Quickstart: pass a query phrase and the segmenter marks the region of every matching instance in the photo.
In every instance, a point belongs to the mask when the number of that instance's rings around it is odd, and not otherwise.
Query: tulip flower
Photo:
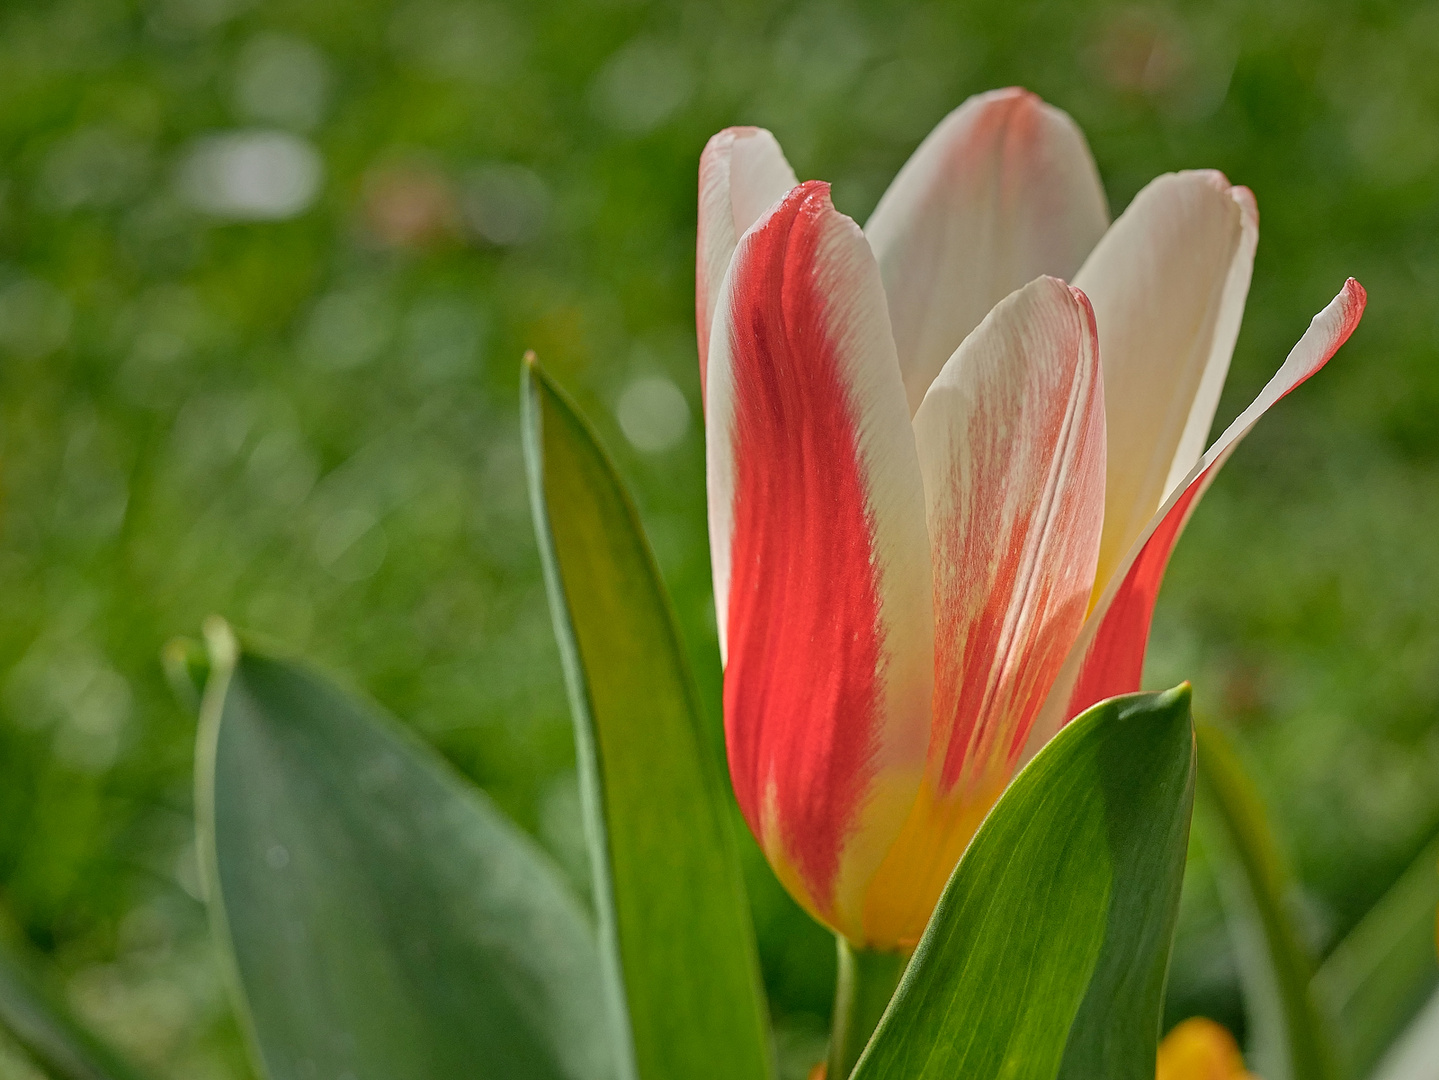
[[[1157,1057],[1156,1080],[1255,1080],[1245,1067],[1244,1061],[1232,1036],[1224,1027],[1206,1018],[1194,1017],[1181,1022],[1168,1033],[1160,1044]]]
[[[1258,231],[1254,196],[1210,170],[1156,178],[1111,226],[1095,163],[1074,121],[1027,92],[1012,88],[975,97],[944,119],[898,174],[863,230],[832,206],[826,183],[799,183],[770,132],[734,127],[711,138],[701,160],[696,305],[707,430],[708,507],[728,760],[738,803],[779,878],[804,908],[856,946],[887,951],[913,947],[964,847],[1016,771],[1075,714],[1103,698],[1138,689],[1151,613],[1168,557],[1198,499],[1239,440],[1271,405],[1321,368],[1358,323],[1365,293],[1352,279],[1313,322],[1270,383],[1207,453],[1204,448],[1240,324]]]

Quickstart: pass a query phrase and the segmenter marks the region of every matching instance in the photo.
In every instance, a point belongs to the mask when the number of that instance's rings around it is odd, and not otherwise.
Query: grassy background
[[[706,554],[692,293],[695,163],[709,134],[737,121],[774,129],[800,176],[832,179],[837,205],[862,220],[918,139],[971,92],[1020,82],[1071,112],[1087,132],[1116,213],[1157,172],[1210,165],[1256,190],[1263,220],[1253,288],[1219,422],[1240,411],[1349,273],[1371,292],[1365,322],[1331,368],[1274,412],[1229,465],[1180,544],[1158,612],[1147,683],[1194,679],[1198,711],[1235,732],[1305,883],[1307,927],[1321,950],[1356,920],[1439,822],[1439,304],[1439,6],[1382,2],[1030,3],[645,3],[638,0],[10,0],[0,12],[0,903],[80,1014],[162,1077],[246,1076],[197,902],[189,819],[192,719],[170,696],[157,657],[163,642],[217,611],[336,671],[415,725],[584,879],[569,731],[525,503],[515,416],[518,356],[533,347],[593,417],[637,494],[713,709],[719,689]],[[833,978],[831,944],[785,898],[751,849],[752,891],[782,1048],[795,1069],[817,1052]],[[285,153],[323,169],[314,196],[286,220],[238,223],[210,211],[195,172],[217,133],[283,131]],[[1192,894],[1176,966],[1173,1012],[1203,1007],[1236,1023],[1232,968],[1202,890]]]

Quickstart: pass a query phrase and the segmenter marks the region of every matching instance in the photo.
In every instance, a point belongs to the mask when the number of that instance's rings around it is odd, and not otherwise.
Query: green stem
[[[892,997],[907,964],[908,955],[895,952],[875,952],[853,947],[843,938],[837,936],[838,970],[826,1080],[847,1080]]]

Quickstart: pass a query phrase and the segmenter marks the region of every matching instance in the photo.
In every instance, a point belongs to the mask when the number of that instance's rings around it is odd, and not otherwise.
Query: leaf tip
[[[202,632],[213,668],[232,669],[238,659],[240,648],[235,633],[227,621],[219,615],[210,615],[205,620],[202,627]]]
[[[1187,715],[1191,713],[1193,692],[1192,684],[1186,680],[1169,690],[1161,692],[1156,696],[1155,702],[1157,706],[1166,710]]]
[[[539,360],[534,350],[526,350],[522,358],[520,386],[523,421],[527,428],[538,428],[541,419],[540,415],[546,404],[557,396],[555,384]]]

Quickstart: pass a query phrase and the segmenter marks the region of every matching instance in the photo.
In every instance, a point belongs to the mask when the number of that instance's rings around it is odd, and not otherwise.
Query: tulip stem
[[[892,997],[906,966],[908,955],[896,952],[877,952],[854,947],[843,938],[837,936],[838,970],[826,1080],[847,1080]]]

